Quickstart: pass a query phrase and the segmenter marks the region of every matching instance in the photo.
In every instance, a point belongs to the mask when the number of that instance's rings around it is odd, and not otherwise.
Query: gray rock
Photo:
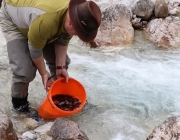
[[[150,0],[138,0],[134,2],[131,7],[132,13],[136,15],[137,17],[142,19],[143,20],[148,20],[152,17],[154,13],[153,14],[154,8],[154,3]]]
[[[80,130],[78,124],[74,123],[76,122],[70,121],[70,120],[66,118],[66,119],[65,119],[60,118],[56,119],[53,125],[50,130],[50,133],[53,139],[58,140],[89,140],[85,133],[84,132]]]
[[[168,16],[168,3],[167,5],[166,0],[156,0],[155,7],[155,17],[160,18],[164,18]]]

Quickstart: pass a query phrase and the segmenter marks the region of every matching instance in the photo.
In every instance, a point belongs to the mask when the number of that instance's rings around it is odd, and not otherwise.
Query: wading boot
[[[29,112],[29,102],[27,101],[27,97],[23,98],[18,98],[12,97],[12,101],[13,107],[17,112]]]
[[[21,113],[22,112],[26,113],[28,116],[37,121],[41,120],[40,119],[39,115],[38,114],[37,110],[30,107],[29,106],[29,102],[27,101],[27,97],[25,98],[18,98],[12,97],[12,101],[13,107],[16,111]]]

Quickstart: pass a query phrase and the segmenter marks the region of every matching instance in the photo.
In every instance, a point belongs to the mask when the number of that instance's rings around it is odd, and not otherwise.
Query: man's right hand
[[[56,70],[56,74],[57,78],[62,78],[63,76],[66,80],[67,83],[69,79],[69,75],[67,69],[63,68],[64,69],[58,69]]]
[[[50,77],[49,77],[47,82],[46,85],[46,91],[48,92],[51,86],[55,80],[53,79],[54,75]]]
[[[44,88],[47,92],[49,90],[48,87],[47,82],[48,84],[48,79],[50,76],[49,72],[47,70],[46,73],[43,75],[41,75],[43,84],[44,86]]]

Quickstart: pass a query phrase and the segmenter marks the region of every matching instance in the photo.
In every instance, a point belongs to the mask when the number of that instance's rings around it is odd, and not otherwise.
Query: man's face
[[[77,35],[71,23],[70,25],[69,23],[67,33],[70,35]]]
[[[69,15],[69,13],[68,13],[66,18],[65,25],[64,26],[67,33],[72,36],[75,35],[77,35],[72,25]]]
[[[67,16],[67,18],[65,22],[65,29],[68,34],[72,36],[75,35],[77,35],[71,23],[69,16]]]

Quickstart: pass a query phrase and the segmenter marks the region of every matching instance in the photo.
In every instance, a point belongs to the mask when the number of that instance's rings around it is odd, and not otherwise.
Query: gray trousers
[[[2,32],[7,42],[7,49],[9,60],[10,65],[12,72],[12,78],[11,93],[12,97],[20,98],[24,98],[28,96],[28,87],[30,82],[35,78],[37,69],[33,63],[33,62],[30,55],[28,45],[28,39],[21,34],[13,24],[9,18],[7,18],[2,10],[0,10],[0,24]],[[43,54],[46,62],[50,70],[51,75],[55,75],[56,71],[55,65],[56,59],[54,48],[54,44],[50,43],[45,46],[43,50]],[[67,54],[66,61],[66,66],[70,65],[70,60]]]

